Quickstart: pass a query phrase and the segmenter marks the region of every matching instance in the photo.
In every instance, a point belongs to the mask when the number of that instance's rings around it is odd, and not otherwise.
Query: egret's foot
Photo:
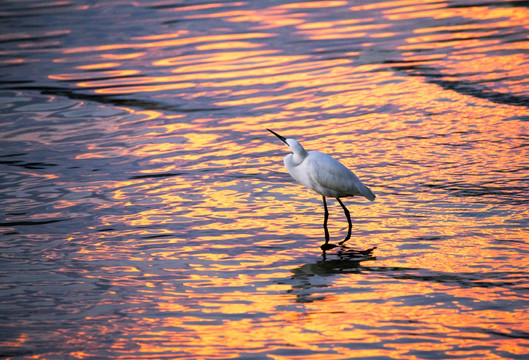
[[[324,251],[332,249],[338,246],[339,245],[334,244],[326,243],[323,244],[319,247]]]

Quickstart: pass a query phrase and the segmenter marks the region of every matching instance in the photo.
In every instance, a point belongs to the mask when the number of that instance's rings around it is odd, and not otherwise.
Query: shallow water
[[[0,138],[0,300],[0,358],[19,359],[526,359],[529,355],[528,206],[529,140],[529,9],[524,1],[328,1],[296,2],[100,1],[66,2],[17,1],[0,3]],[[281,162],[288,149],[264,128],[301,141],[306,148],[330,153],[349,167],[378,195],[374,203],[358,198],[344,199],[354,218],[353,236],[346,247],[322,253],[318,246],[324,241],[321,198],[291,180]],[[346,234],[346,221],[339,205],[331,199],[329,229],[334,243]],[[355,252],[377,246],[371,254]]]

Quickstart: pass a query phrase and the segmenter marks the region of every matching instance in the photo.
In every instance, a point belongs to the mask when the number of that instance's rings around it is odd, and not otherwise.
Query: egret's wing
[[[318,187],[330,190],[336,192],[337,196],[347,196],[356,195],[363,196],[372,201],[375,199],[375,195],[361,182],[355,174],[342,164],[330,156],[321,152],[311,151],[310,156],[305,159],[310,161],[307,165],[307,170],[314,188]]]

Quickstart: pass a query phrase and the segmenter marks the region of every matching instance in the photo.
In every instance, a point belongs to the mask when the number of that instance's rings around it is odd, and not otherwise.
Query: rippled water
[[[0,182],[0,358],[22,359],[526,359],[529,355],[528,206],[529,184],[529,8],[526,1],[245,1],[223,2],[175,1],[27,1],[0,3]],[[374,203],[352,197],[345,200],[354,217],[353,236],[347,247],[322,253],[318,246],[324,241],[322,199],[291,180],[281,162],[288,149],[264,129],[269,128],[342,160],[378,195]],[[340,206],[332,199],[329,231],[335,243],[346,234],[346,222]],[[377,246],[372,253],[355,252]]]

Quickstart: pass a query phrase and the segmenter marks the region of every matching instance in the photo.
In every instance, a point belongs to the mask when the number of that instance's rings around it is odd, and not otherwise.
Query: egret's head
[[[289,147],[291,151],[295,154],[301,154],[305,152],[304,148],[303,147],[299,142],[294,139],[288,138],[285,142]]]
[[[303,147],[299,142],[294,139],[288,138],[286,138],[280,135],[269,129],[266,129],[276,136],[287,145],[294,154],[301,154],[305,155],[306,153],[305,149]]]

